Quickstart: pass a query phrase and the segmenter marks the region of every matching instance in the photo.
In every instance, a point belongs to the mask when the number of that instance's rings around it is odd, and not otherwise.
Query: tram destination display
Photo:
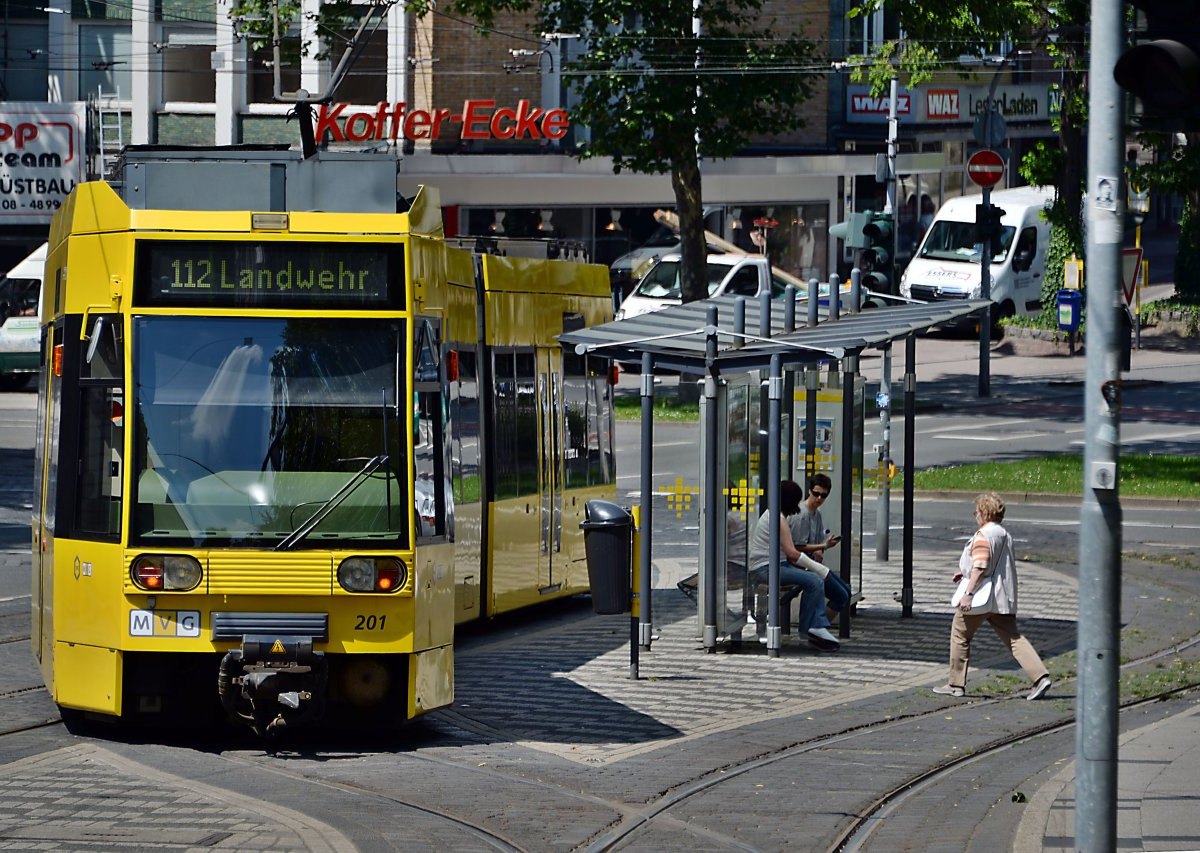
[[[135,270],[136,303],[148,307],[275,307],[324,309],[339,308],[393,307],[402,303],[403,261],[401,245],[302,242],[196,241],[145,240],[138,243]]]

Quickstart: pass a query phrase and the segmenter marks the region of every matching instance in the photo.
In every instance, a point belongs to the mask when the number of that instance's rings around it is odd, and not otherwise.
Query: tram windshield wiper
[[[325,518],[366,481],[382,465],[386,464],[389,457],[385,454],[380,454],[368,460],[362,469],[356,473],[343,486],[321,505],[309,519],[275,547],[274,551],[285,551],[291,549],[310,534]]]

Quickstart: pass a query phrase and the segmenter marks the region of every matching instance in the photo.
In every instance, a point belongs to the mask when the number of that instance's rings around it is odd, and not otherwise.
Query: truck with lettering
[[[1008,317],[1036,315],[1041,309],[1041,291],[1051,227],[1042,212],[1054,199],[1054,188],[1020,187],[991,193],[991,204],[1001,209],[999,238],[993,241],[992,254],[988,264],[990,279],[990,298],[995,304],[992,313],[993,326],[999,333],[1001,321]],[[977,208],[981,201],[979,194],[950,199],[941,206],[900,280],[900,295],[920,302],[981,298],[982,246],[976,228]],[[966,323],[977,323],[971,317]]]

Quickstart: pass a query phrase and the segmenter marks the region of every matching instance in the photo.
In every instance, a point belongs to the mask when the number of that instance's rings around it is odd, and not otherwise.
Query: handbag
[[[992,579],[989,575],[981,581],[971,599],[972,612],[985,613],[990,611],[992,604]],[[961,580],[951,600],[952,606],[957,608],[966,594],[970,580],[970,572]]]

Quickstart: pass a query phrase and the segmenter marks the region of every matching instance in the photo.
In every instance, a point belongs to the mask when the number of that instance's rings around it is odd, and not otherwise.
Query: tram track
[[[721,788],[746,782],[746,776],[807,756],[821,755],[826,767],[837,763],[839,750],[868,752],[882,745],[913,742],[927,722],[944,718],[949,708],[943,704],[936,708],[847,727],[743,761],[706,772],[703,777],[683,781],[643,806],[593,795],[544,778],[531,778],[493,766],[481,766],[416,751],[396,756],[402,760],[437,765],[441,773],[485,776],[491,788],[531,792],[516,795],[515,802],[549,798],[611,813],[611,820],[587,840],[570,848],[581,853],[600,853],[639,844],[647,833],[664,829],[695,836],[697,841],[722,849],[753,851],[767,848],[712,827],[697,825],[680,812],[688,805],[695,811],[705,794],[722,800]],[[865,850],[882,818],[903,809],[911,797],[975,764],[1010,749],[1073,727],[1076,720],[1069,714],[966,747],[960,755],[909,771],[863,804],[852,804],[850,820],[816,833],[811,841],[831,853]],[[515,851],[542,849],[548,838],[526,843],[492,827],[495,817],[463,815],[462,810],[430,805],[428,792],[423,797],[399,795],[367,784],[329,779],[281,767],[268,757],[220,756],[226,760],[255,767],[293,779],[412,810],[471,836],[489,849]],[[1126,670],[1179,655],[1200,645],[1200,634],[1185,641],[1126,662],[1121,667]],[[1122,713],[1199,689],[1200,680],[1122,703]],[[1011,702],[1025,702],[1022,695],[976,699],[960,706],[980,716],[998,718],[994,711]]]
[[[921,722],[945,716],[946,707],[851,727],[818,737],[742,763],[723,767],[704,778],[682,786],[598,837],[586,846],[587,853],[600,853],[616,849],[646,830],[654,821],[670,816],[671,810],[694,798],[751,772],[803,755],[836,747],[869,735],[877,735],[919,726]],[[841,829],[826,849],[831,853],[862,850],[881,814],[898,809],[913,794],[972,764],[1050,733],[1071,728],[1075,725],[1075,717],[1070,716],[1028,728],[977,747],[966,753],[911,774],[898,783],[893,784],[854,816],[850,823]],[[1120,668],[1126,670],[1177,655],[1200,644],[1200,633],[1181,643],[1123,663]],[[1199,680],[1184,685],[1120,704],[1119,711],[1126,711],[1152,704],[1200,688]],[[978,710],[1013,701],[1015,697],[1005,696],[970,702],[970,707]],[[743,843],[736,843],[730,849],[746,849]]]
[[[530,853],[528,848],[479,822],[424,803],[390,794],[375,788],[344,781],[320,778],[309,774],[288,770],[264,761],[238,756],[222,755],[218,757],[223,761],[266,771],[277,776],[338,791],[404,808],[454,827],[471,837],[484,843],[489,849],[514,853]],[[455,846],[446,841],[448,846]]]

